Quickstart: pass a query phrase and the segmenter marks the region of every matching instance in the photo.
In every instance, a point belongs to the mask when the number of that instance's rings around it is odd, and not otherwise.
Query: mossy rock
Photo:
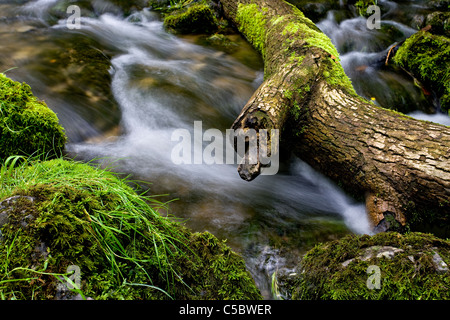
[[[288,283],[288,290],[293,299],[316,299],[335,300],[372,299],[376,300],[431,299],[450,299],[450,272],[448,266],[450,262],[450,241],[438,238],[430,234],[418,233],[411,233],[403,235],[395,232],[378,233],[374,236],[362,235],[351,235],[338,240],[316,245],[303,257],[300,268],[301,272],[294,276],[284,278],[282,282]]]
[[[434,90],[440,99],[440,105],[442,110],[450,112],[450,39],[443,36],[434,35],[428,32],[420,31],[410,37],[403,43],[394,56],[394,62],[409,71],[424,85],[428,88]]]
[[[193,34],[198,33],[211,34],[218,30],[218,21],[212,9],[207,4],[195,4],[184,9],[175,11],[171,13],[164,18],[164,25],[167,29],[184,34],[191,33]]]
[[[210,233],[193,233],[176,221],[160,214],[159,210],[166,210],[165,206],[150,197],[139,195],[129,186],[129,182],[108,171],[86,164],[60,159],[46,161],[38,161],[29,166],[22,164],[2,179],[2,188],[0,192],[0,291],[2,299],[72,299],[79,297],[98,299],[260,299],[261,295],[245,266],[243,259]],[[76,266],[81,272],[80,288],[67,291],[68,266]]]
[[[371,15],[367,13],[367,11],[368,7],[372,5],[377,5],[377,0],[358,0],[356,1],[349,1],[349,3],[353,3],[354,2],[355,7],[357,8],[360,15],[362,16],[366,16],[367,17]]]
[[[442,12],[436,11],[427,15],[425,22],[425,26],[430,25],[431,27],[431,32],[434,34],[443,35],[447,37],[450,37],[450,12]]]
[[[56,115],[43,101],[39,101],[33,94],[29,85],[11,80],[3,74],[0,74],[0,162],[2,162],[12,155],[21,155],[44,154],[48,158],[60,155],[65,146],[66,138],[64,130],[60,125]]]

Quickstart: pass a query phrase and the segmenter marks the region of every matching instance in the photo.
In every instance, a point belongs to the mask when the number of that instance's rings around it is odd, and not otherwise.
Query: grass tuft
[[[260,295],[241,258],[209,233],[191,233],[178,222],[160,214],[161,210],[168,211],[167,206],[153,197],[138,193],[131,187],[139,184],[96,165],[58,159],[43,161],[18,157],[9,157],[0,172],[2,187],[0,191],[0,215],[7,213],[7,223],[0,226],[1,235],[0,258],[0,297],[4,299],[53,299],[59,296],[58,285],[67,275],[67,266],[78,265],[81,271],[82,283],[77,293],[96,299],[258,299]],[[2,199],[11,199],[12,196],[19,196],[8,202]]]

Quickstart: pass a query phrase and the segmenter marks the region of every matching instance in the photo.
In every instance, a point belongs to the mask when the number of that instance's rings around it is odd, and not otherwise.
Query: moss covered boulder
[[[435,91],[440,100],[441,109],[450,113],[450,39],[444,36],[434,35],[428,32],[423,31],[419,31],[407,39],[398,50],[394,57],[395,64],[396,63],[410,72],[428,89]]]
[[[431,234],[417,233],[401,234],[393,232],[388,232],[371,236],[365,235],[359,236],[351,235],[338,240],[317,245],[306,254],[302,260],[300,273],[285,277],[284,282],[288,284],[288,293],[295,299],[337,299],[341,300],[362,299],[450,299],[450,273],[449,269],[450,259],[450,241],[437,238]]]
[[[0,162],[2,162],[10,156],[17,155],[45,154],[46,157],[50,158],[61,154],[66,141],[66,137],[63,129],[59,124],[58,118],[54,112],[48,108],[45,102],[38,100],[33,94],[30,87],[26,84],[17,82],[10,79],[3,74],[0,74]]]
[[[0,293],[2,299],[72,299],[76,298],[115,299],[259,299],[261,296],[245,266],[243,259],[210,233],[192,233],[179,223],[159,214],[166,209],[164,205],[147,196],[139,195],[130,187],[129,182],[112,173],[87,164],[56,159],[42,162],[25,163],[1,176],[0,205]]]
[[[207,34],[214,33],[218,28],[218,21],[213,10],[206,4],[194,4],[194,5],[178,10],[172,12],[164,18],[164,26],[168,29],[180,33],[203,33]]]
[[[447,37],[450,37],[450,12],[442,12],[436,11],[427,15],[426,19],[425,20],[425,26],[429,25],[433,34],[443,35]]]

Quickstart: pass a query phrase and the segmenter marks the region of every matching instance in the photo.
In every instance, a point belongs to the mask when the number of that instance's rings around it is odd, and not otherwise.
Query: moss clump
[[[180,33],[204,33],[208,34],[213,33],[218,30],[218,22],[212,9],[208,5],[204,4],[196,4],[184,9],[179,11],[175,11],[166,16],[164,20],[164,26],[169,29],[173,30]]]
[[[113,173],[85,164],[59,159],[35,163],[30,166],[23,164],[0,177],[3,188],[0,192],[0,216],[1,243],[0,250],[0,290],[2,299],[53,299],[62,296],[61,284],[66,283],[61,277],[70,265],[79,266],[81,273],[81,291],[84,297],[99,299],[211,299],[257,299],[261,297],[241,258],[222,242],[209,233],[192,233],[178,223],[160,215],[158,211],[166,209],[163,204],[143,195],[139,195],[128,185],[129,181],[120,179]]]
[[[424,31],[420,31],[407,39],[394,56],[394,62],[400,66],[410,71],[422,83],[428,88],[432,88],[440,98],[441,109],[450,112],[450,39],[443,36],[433,35]]]
[[[44,154],[48,157],[59,156],[64,148],[66,140],[65,134],[63,128],[59,125],[57,117],[53,111],[49,109],[45,103],[37,99],[33,94],[30,87],[26,84],[17,82],[10,79],[3,74],[0,74],[0,163],[12,155],[19,155]]]
[[[294,280],[290,279],[290,290],[293,299],[413,299],[449,299],[450,273],[448,266],[450,262],[450,241],[440,239],[430,234],[412,233],[402,235],[393,231],[372,236],[365,235],[359,236],[351,235],[335,241],[317,245],[304,256],[301,265],[301,272]],[[369,268],[371,266],[380,270],[379,286],[376,285]]]

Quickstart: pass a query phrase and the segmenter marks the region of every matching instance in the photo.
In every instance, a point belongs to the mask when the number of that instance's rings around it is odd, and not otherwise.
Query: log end
[[[253,180],[258,176],[260,175],[261,169],[261,165],[259,161],[255,164],[251,164],[247,163],[245,161],[239,165],[238,168],[238,172],[240,177],[244,180],[249,182]]]
[[[368,193],[366,196],[366,208],[369,218],[371,224],[375,233],[389,231],[398,231],[405,227],[406,223],[406,218],[401,210],[401,206],[393,200],[384,199],[380,197],[373,193]]]

